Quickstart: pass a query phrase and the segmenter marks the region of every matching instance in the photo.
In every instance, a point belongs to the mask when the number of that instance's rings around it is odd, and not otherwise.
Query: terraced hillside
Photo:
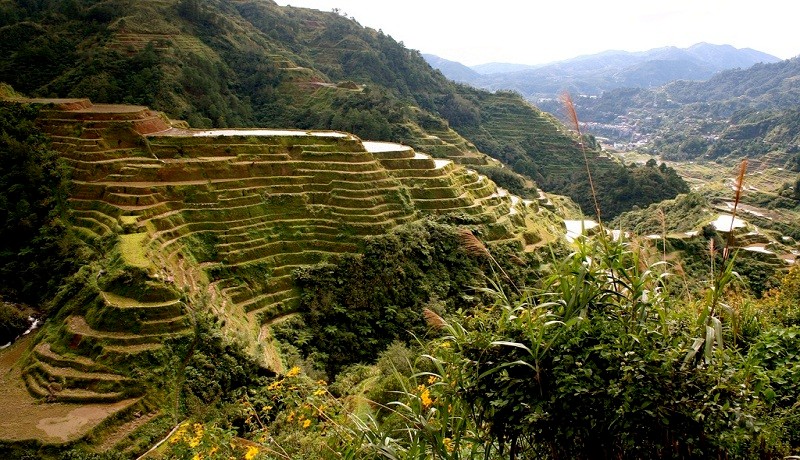
[[[369,139],[403,143],[421,151],[462,164],[483,165],[497,158],[525,177],[531,188],[534,181],[548,192],[571,196],[587,214],[593,213],[587,189],[574,185],[586,183],[578,143],[554,118],[533,107],[520,96],[502,92],[490,93],[449,82],[441,73],[434,71],[417,51],[410,50],[381,31],[369,29],[338,13],[286,6],[263,0],[151,1],[104,0],[100,2],[71,2],[67,7],[58,2],[38,2],[22,5],[0,1],[0,30],[7,39],[0,57],[0,80],[29,96],[87,97],[99,102],[127,101],[161,110],[173,118],[187,120],[193,127],[288,127],[306,130],[341,130]],[[678,194],[672,187],[663,188],[656,177],[635,177],[644,186],[630,194],[627,182],[632,174],[622,166],[598,157],[598,168],[608,172],[602,195],[604,213],[610,217],[637,205],[641,207]],[[48,56],[47,70],[41,67],[39,56]],[[600,156],[594,148],[591,156]]]
[[[555,238],[561,231],[551,212],[533,202],[514,197],[483,176],[446,159],[437,159],[406,146],[383,142],[363,142],[353,135],[333,131],[263,130],[193,130],[143,106],[93,104],[85,99],[55,100],[33,99],[18,102],[42,105],[39,122],[71,169],[70,221],[83,242],[98,248],[111,242],[114,248],[103,264],[85,266],[76,287],[63,290],[54,303],[67,306],[52,320],[17,374],[27,389],[30,406],[37,400],[52,404],[117,408],[115,428],[92,435],[118,441],[137,426],[131,412],[157,419],[159,411],[148,409],[153,392],[169,392],[151,370],[164,364],[164,359],[193,341],[195,316],[208,311],[218,318],[230,338],[249,346],[249,351],[266,365],[281,369],[265,340],[271,323],[294,311],[299,303],[292,273],[296,268],[323,262],[343,253],[358,252],[366,236],[383,234],[400,225],[430,216],[444,215],[466,224],[487,242],[510,244],[530,250]],[[34,418],[26,426],[34,439],[48,439],[32,427],[42,420]],[[73,441],[93,431],[71,430],[63,440]],[[15,438],[0,427],[0,439]]]
[[[478,149],[500,160],[516,172],[533,179],[539,187],[551,193],[568,196],[578,204],[586,215],[595,214],[583,152],[576,136],[571,133],[554,117],[525,102],[519,94],[508,92],[487,93],[466,87],[460,87],[460,96],[474,107],[480,107],[479,113],[480,123],[465,122],[453,125],[455,130],[473,142]],[[670,168],[650,169],[627,167],[599,148],[594,138],[588,136],[583,139],[603,219],[609,219],[635,206],[642,207],[689,191],[682,179]]]

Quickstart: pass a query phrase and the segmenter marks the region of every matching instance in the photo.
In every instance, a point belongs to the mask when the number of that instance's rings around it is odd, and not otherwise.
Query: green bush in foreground
[[[671,278],[664,263],[651,264],[647,249],[630,242],[582,241],[572,255],[549,265],[549,272],[515,299],[494,288],[494,304],[447,320],[428,308],[422,314],[437,338],[410,349],[396,342],[372,366],[358,365],[344,368],[332,385],[303,376],[298,367],[258,388],[250,388],[234,407],[239,436],[257,447],[259,458],[437,459],[782,458],[800,453],[800,383],[800,331],[792,322],[800,309],[794,299],[797,269],[786,277],[781,289],[755,305],[730,288],[734,280],[729,259],[708,283],[707,297],[687,302],[668,295]]]
[[[430,323],[447,334],[424,347],[427,362],[416,377],[427,384],[404,392],[394,405],[406,423],[391,436],[384,436],[387,445],[374,451],[384,458],[705,458],[779,458],[799,451],[796,419],[799,415],[797,374],[800,363],[795,329],[768,324],[752,343],[732,342],[732,318],[724,325],[713,309],[714,296],[686,307],[661,294],[667,281],[662,267],[646,265],[642,252],[630,243],[586,243],[563,264],[555,264],[553,273],[516,302],[499,295],[496,305],[465,320],[446,321],[430,312]],[[713,286],[723,293],[727,280],[724,270]],[[442,436],[425,438],[426,430],[434,430]],[[402,455],[380,455],[386,447]],[[726,306],[722,295],[718,306]]]

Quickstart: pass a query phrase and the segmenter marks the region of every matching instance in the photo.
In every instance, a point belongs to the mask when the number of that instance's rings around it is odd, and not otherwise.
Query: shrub
[[[12,304],[7,303],[0,301],[0,346],[12,341],[29,327],[28,317],[21,311]]]

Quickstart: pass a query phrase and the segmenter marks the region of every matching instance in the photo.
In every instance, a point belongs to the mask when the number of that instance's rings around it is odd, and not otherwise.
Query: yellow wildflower
[[[428,384],[432,384],[436,382],[439,379],[436,376],[432,375],[428,377]]]
[[[277,380],[273,382],[267,387],[268,389],[269,390],[275,390],[279,388],[283,382],[283,380]]]
[[[177,429],[172,438],[169,442],[173,444],[176,443],[182,440],[182,439],[186,433],[189,423],[187,422],[182,424],[181,424],[179,428]]]
[[[428,408],[433,402],[430,396],[429,390],[426,388],[427,389],[423,390],[420,396],[420,399],[424,408]]]
[[[317,383],[318,385],[325,386],[327,385],[327,382],[324,380],[318,380]]]
[[[194,423],[193,428],[195,435],[194,437],[188,440],[189,446],[193,448],[198,446],[203,437],[204,431],[203,425],[199,423]]]
[[[294,377],[300,374],[300,368],[297,366],[295,366],[289,370],[286,375],[288,377]]]
[[[292,411],[288,414],[287,419],[287,421],[290,422],[294,421],[295,413],[296,412]]]
[[[312,394],[315,396],[321,396],[325,394],[326,392],[326,390],[322,389],[318,389]]]
[[[247,447],[247,451],[244,458],[247,460],[252,460],[259,453],[259,449],[254,446],[250,445]]]
[[[452,453],[454,449],[454,447],[453,442],[451,438],[444,438],[443,440],[443,444],[445,448],[448,453]]]
[[[196,453],[192,458],[192,460],[200,460],[202,459],[202,455],[200,453]]]
[[[306,419],[303,423],[303,428],[307,428],[311,425],[311,421],[310,419]]]

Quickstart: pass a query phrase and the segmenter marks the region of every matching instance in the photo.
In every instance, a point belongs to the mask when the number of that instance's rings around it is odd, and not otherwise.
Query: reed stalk
[[[732,216],[729,230],[726,245],[723,251],[723,263],[728,259],[733,242],[733,233],[738,206],[742,195],[744,179],[746,172],[748,163],[748,159],[743,159],[740,166],[735,186],[735,194],[734,205],[732,211]]]
[[[493,256],[486,246],[468,229],[464,228],[459,230],[459,239],[463,247],[469,254],[481,257],[485,257],[489,259],[490,263],[490,267],[494,273],[495,266],[499,270],[501,274],[516,292],[517,294],[521,293],[511,278]]]
[[[601,214],[593,179],[591,172],[587,153],[583,135],[580,125],[575,106],[570,94],[566,92],[561,94],[561,99],[573,128],[578,136],[578,140],[584,161],[591,193],[595,210],[596,218],[602,232],[604,233],[604,227],[601,218]]]

